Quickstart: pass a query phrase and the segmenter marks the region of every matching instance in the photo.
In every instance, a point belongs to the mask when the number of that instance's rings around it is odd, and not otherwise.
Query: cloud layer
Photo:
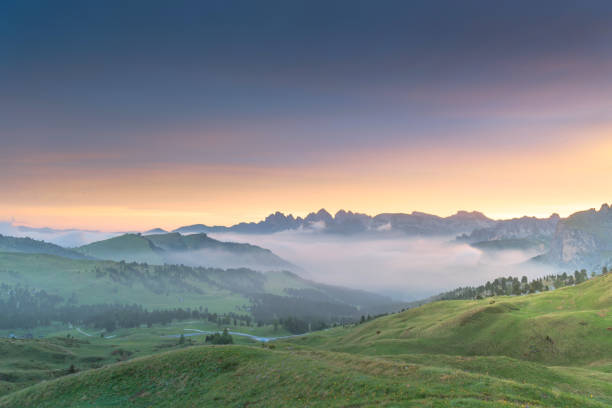
[[[0,235],[19,237],[29,237],[33,239],[49,242],[61,246],[70,248],[79,246],[116,236],[122,233],[105,232],[86,230],[69,229],[65,230],[57,230],[49,228],[33,228],[16,225],[11,221],[0,221]]]
[[[526,276],[534,278],[553,272],[553,268],[522,263],[537,254],[533,252],[509,251],[485,253],[466,244],[454,242],[451,238],[417,238],[399,237],[388,239],[367,239],[332,236],[302,231],[292,231],[266,235],[212,234],[216,239],[250,243],[266,247],[285,259],[303,268],[305,276],[316,281],[373,291],[389,295],[402,300],[412,300],[419,299],[461,286],[483,284],[488,280],[503,276]]]

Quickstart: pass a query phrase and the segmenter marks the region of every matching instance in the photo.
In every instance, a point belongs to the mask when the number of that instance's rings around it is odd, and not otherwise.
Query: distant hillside
[[[498,221],[493,225],[485,228],[480,228],[473,231],[469,234],[464,234],[458,237],[457,240],[467,242],[479,249],[492,251],[501,250],[533,250],[543,253],[547,251],[554,234],[560,218],[558,214],[554,214],[548,218],[525,217]]]
[[[328,233],[349,235],[369,233],[378,234],[391,232],[412,235],[423,235],[427,236],[459,234],[494,225],[495,221],[488,218],[481,213],[461,211],[451,217],[441,217],[424,213],[414,212],[410,214],[380,214],[373,217],[369,215],[340,210],[334,216],[322,209],[315,213],[311,213],[304,218],[277,212],[268,216],[265,220],[255,223],[240,223],[230,227],[216,226],[208,226],[201,224],[182,227],[174,231],[182,233],[217,232],[257,233],[265,234],[288,230],[307,229]]]
[[[90,259],[87,255],[53,244],[28,238],[20,238],[0,235],[0,252],[9,252],[32,253],[47,254],[60,256],[73,259]]]
[[[75,302],[81,305],[112,304],[137,304],[149,309],[191,308],[208,307],[210,311],[227,313],[231,312],[254,313],[259,320],[269,322],[284,315],[326,318],[330,316],[356,318],[364,309],[370,312],[398,310],[403,306],[386,297],[363,291],[321,284],[303,279],[291,272],[259,272],[245,268],[231,269],[192,267],[181,265],[156,265],[94,260],[76,260],[49,255],[0,252],[0,285],[8,285],[0,293],[0,299],[10,292],[10,288],[28,288],[36,293],[43,291],[50,296],[60,296],[60,302]]]
[[[549,242],[535,239],[525,238],[511,239],[500,239],[488,241],[482,241],[469,244],[473,247],[486,251],[505,251],[509,250],[532,251],[538,251],[542,253],[548,249]]]
[[[161,234],[165,234],[169,232],[161,228],[155,228],[145,232],[144,235]]]
[[[178,233],[160,233],[150,235],[128,234],[94,243],[75,249],[81,253],[100,259],[131,262],[144,262],[152,264],[183,264],[193,266],[205,266],[230,268],[245,267],[256,269],[296,269],[293,265],[266,249],[253,245],[240,243],[224,242],[213,239],[204,234],[182,235]]]
[[[100,259],[131,262],[142,262],[154,264],[164,264],[164,259],[162,255],[163,250],[157,247],[148,239],[143,236],[135,234],[125,234],[120,236],[101,241],[96,242],[76,248],[75,250],[85,255]]]

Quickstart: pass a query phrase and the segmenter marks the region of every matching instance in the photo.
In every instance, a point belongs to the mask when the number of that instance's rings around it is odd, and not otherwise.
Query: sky
[[[608,1],[278,1],[7,1],[0,2],[0,221],[40,227],[99,229],[109,231],[175,227],[196,223],[227,225],[242,221],[256,221],[277,210],[298,215],[325,208],[332,212],[343,209],[369,213],[422,211],[445,216],[460,210],[479,210],[492,217],[565,215],[612,201],[612,3]]]

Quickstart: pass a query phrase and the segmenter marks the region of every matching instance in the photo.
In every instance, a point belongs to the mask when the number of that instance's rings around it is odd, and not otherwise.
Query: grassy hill
[[[122,406],[145,407],[195,406],[264,407],[305,406],[312,407],[380,406],[437,407],[612,407],[612,275],[598,277],[576,286],[533,295],[489,298],[477,301],[440,301],[355,326],[341,327],[300,337],[278,341],[267,347],[229,346],[197,346],[136,359],[38,384],[0,398],[0,407],[56,407]]]
[[[167,233],[150,235],[128,234],[97,242],[77,248],[76,251],[94,258],[131,262],[145,262],[151,264],[183,264],[191,266],[229,267],[233,268],[244,267],[260,270],[265,269],[295,269],[295,266],[279,257],[267,249],[244,243],[223,242],[211,238],[204,234],[182,235],[178,233]]]
[[[537,380],[544,383],[561,379],[572,383],[568,390],[548,387],[493,373],[481,373],[454,367],[446,367],[337,353],[307,350],[273,350],[256,347],[236,346],[204,346],[185,349],[133,360],[39,384],[0,398],[0,407],[85,407],[98,406],[160,407],[183,406],[214,407],[284,407],[288,406],[331,407],[361,406],[466,407],[607,407],[605,392],[609,390],[609,376],[603,375],[587,380],[575,373],[539,372],[546,377]],[[525,369],[521,362],[505,361],[506,365],[516,363],[515,370]],[[584,384],[595,390],[595,394],[585,392]]]
[[[38,253],[61,256],[66,258],[77,259],[89,259],[89,257],[79,252],[64,248],[60,246],[42,241],[34,240],[30,238],[23,238],[6,236],[0,235],[0,252],[34,253]]]
[[[137,262],[144,262],[154,264],[164,264],[162,253],[162,249],[157,247],[149,240],[143,236],[135,234],[125,234],[120,236],[101,241],[96,242],[77,248],[76,251],[94,258],[118,261]]]
[[[330,307],[337,305],[350,305],[356,315],[358,308],[386,306],[390,311],[393,304],[392,299],[362,291],[320,284],[305,280],[290,272],[269,272],[263,273],[247,269],[226,269],[163,265],[153,265],[97,260],[76,260],[40,254],[5,253],[0,252],[0,283],[13,287],[19,286],[44,291],[52,295],[57,295],[66,300],[72,297],[79,304],[91,305],[105,303],[138,304],[150,309],[185,308],[207,307],[211,312],[223,313],[240,311],[248,313],[254,301],[259,303],[260,297],[265,294],[278,302],[288,298],[299,299],[304,308],[318,305]]]
[[[243,294],[228,289],[223,284],[222,270],[202,268],[202,276],[182,276],[180,271],[194,271],[189,267],[178,268],[144,265],[110,261],[86,260],[74,260],[60,257],[38,254],[0,253],[0,283],[14,287],[18,285],[36,290],[43,290],[50,294],[57,295],[64,299],[75,298],[78,304],[89,305],[106,303],[139,304],[152,309],[163,309],[181,307],[198,307],[203,305],[216,312],[231,311],[250,302]],[[209,275],[216,275],[216,280],[204,279]],[[258,273],[245,270],[245,275]],[[178,274],[181,278],[173,279]]]
[[[70,374],[70,366],[74,366],[74,371],[82,371],[99,368],[105,365],[175,349],[179,349],[195,344],[203,344],[205,337],[188,337],[182,345],[179,338],[167,336],[183,333],[194,333],[189,331],[194,329],[212,331],[220,330],[218,324],[206,321],[175,322],[167,325],[116,330],[112,336],[103,337],[99,334],[105,330],[84,328],[86,330],[59,324],[33,330],[34,339],[5,338],[8,331],[0,331],[0,352],[2,356],[0,360],[0,396],[37,383],[61,377]],[[291,334],[271,325],[259,327],[234,326],[230,324],[228,329],[258,336],[281,336]],[[234,342],[238,344],[253,344],[257,341],[242,336],[234,336]]]
[[[612,364],[612,273],[589,280],[582,284],[533,295],[489,298],[469,301],[440,301],[374,320],[349,330],[340,329],[305,337],[295,341],[302,345],[328,350],[373,355],[391,355],[411,353],[420,353],[471,356],[504,356],[549,364],[579,365],[594,364]]]

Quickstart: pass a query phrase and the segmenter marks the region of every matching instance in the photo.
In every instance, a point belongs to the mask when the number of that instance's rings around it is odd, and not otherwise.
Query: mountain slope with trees
[[[2,328],[20,327],[29,328],[47,324],[51,321],[84,322],[93,315],[114,314],[133,315],[139,324],[146,324],[150,316],[142,311],[184,310],[188,313],[182,317],[195,316],[195,310],[227,315],[231,313],[251,316],[254,323],[277,323],[282,318],[296,318],[308,323],[324,326],[343,321],[355,321],[362,312],[374,313],[398,310],[404,306],[386,297],[362,291],[320,284],[306,280],[289,271],[264,273],[246,269],[226,269],[105,261],[76,260],[40,254],[0,253],[0,307],[3,311],[0,321]]]
[[[213,239],[202,233],[187,235],[176,233],[159,233],[150,235],[126,234],[80,247],[75,250],[81,253],[99,259],[132,262],[145,262],[151,264],[183,264],[191,266],[228,267],[234,268],[245,267],[256,269],[297,269],[295,266],[279,257],[267,249],[244,243],[223,242]]]
[[[54,244],[25,237],[26,238],[6,236],[0,234],[0,252],[34,253],[54,255],[60,256],[72,259],[91,259],[91,258],[83,254]]]

